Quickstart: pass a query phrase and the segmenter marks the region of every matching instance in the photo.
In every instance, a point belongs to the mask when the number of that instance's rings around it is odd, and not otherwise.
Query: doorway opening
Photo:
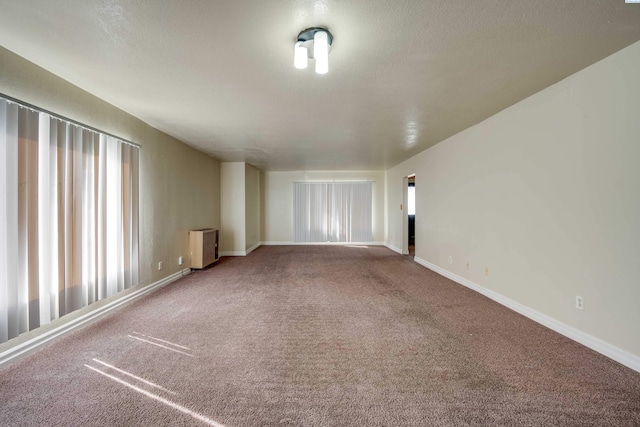
[[[408,247],[409,255],[414,256],[415,254],[415,174],[408,177],[408,198],[407,203],[408,225]]]
[[[403,204],[404,208],[402,213],[403,223],[403,242],[402,253],[406,255],[415,256],[415,189],[415,174],[411,174],[403,178]]]

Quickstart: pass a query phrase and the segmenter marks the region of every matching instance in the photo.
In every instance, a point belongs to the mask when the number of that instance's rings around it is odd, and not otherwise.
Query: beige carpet
[[[275,426],[516,425],[640,425],[640,374],[624,367],[412,262],[386,249],[325,246],[263,246],[245,258],[224,258],[211,268],[190,275],[62,339],[0,372],[0,425],[174,425]]]

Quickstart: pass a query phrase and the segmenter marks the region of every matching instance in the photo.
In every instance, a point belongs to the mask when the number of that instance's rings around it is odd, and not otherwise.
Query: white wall
[[[384,240],[384,181],[385,173],[381,171],[296,171],[292,172],[263,172],[262,187],[263,214],[262,223],[262,241],[269,244],[293,243],[293,181],[315,181],[366,180],[373,181],[373,241],[381,244]]]
[[[246,250],[245,205],[245,162],[222,162],[221,167],[221,218],[220,241],[220,249],[221,255],[244,255]]]
[[[402,247],[402,225],[400,212],[402,176],[416,172],[416,258],[511,302],[568,332],[594,348],[602,344],[607,352],[640,370],[640,193],[640,46],[639,42],[417,155],[387,172],[387,243],[392,247]],[[584,312],[574,308],[577,294],[585,298]],[[453,257],[453,264],[448,264],[448,255]]]
[[[260,191],[260,171],[252,166],[247,164],[245,166],[245,218],[246,222],[245,227],[245,235],[246,237],[245,250],[249,252],[259,246],[261,235],[260,227],[261,223],[261,210],[260,206],[261,202]]]

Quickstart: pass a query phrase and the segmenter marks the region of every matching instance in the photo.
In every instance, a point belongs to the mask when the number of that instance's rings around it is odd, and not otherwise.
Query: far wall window
[[[296,242],[372,242],[372,182],[295,182],[294,187],[294,237]]]

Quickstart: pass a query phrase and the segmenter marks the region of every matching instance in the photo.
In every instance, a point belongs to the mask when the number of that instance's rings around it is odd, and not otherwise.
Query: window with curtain
[[[98,300],[103,299],[138,283],[138,147],[114,137],[0,97],[0,342],[6,341]]]
[[[372,242],[372,182],[295,182],[294,187],[294,237],[296,242]]]

